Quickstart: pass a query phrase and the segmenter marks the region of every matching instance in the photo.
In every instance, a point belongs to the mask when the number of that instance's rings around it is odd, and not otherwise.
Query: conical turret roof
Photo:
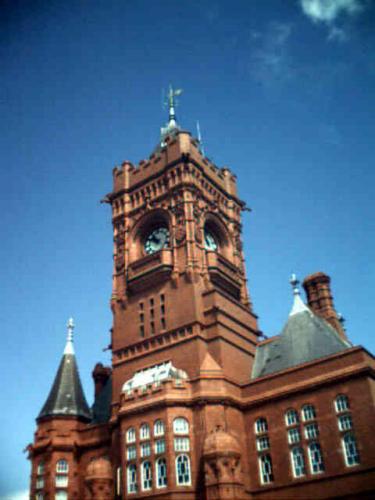
[[[74,325],[71,318],[68,323],[68,337],[62,358],[49,395],[41,411],[38,416],[38,419],[53,416],[72,416],[82,418],[87,420],[91,420],[91,414],[84,394],[79,375],[73,344],[73,333]]]

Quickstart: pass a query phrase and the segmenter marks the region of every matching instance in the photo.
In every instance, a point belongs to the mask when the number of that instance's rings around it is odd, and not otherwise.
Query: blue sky
[[[200,121],[206,155],[219,166],[227,165],[238,175],[240,195],[253,210],[244,214],[244,239],[250,291],[262,330],[268,335],[279,333],[291,307],[290,272],[303,276],[321,270],[331,275],[336,307],[346,317],[349,339],[372,350],[375,343],[370,327],[373,306],[374,260],[374,191],[375,3],[363,0],[171,1],[166,0],[40,1],[5,0],[0,6],[0,41],[1,243],[2,367],[1,416],[0,498],[14,498],[28,487],[29,467],[22,450],[32,441],[36,417],[47,396],[64,347],[66,321],[71,314],[76,321],[76,351],[87,399],[92,403],[91,370],[97,361],[109,363],[109,353],[101,351],[109,343],[112,241],[109,209],[98,202],[111,188],[111,168],[126,159],[136,162],[148,157],[158,141],[160,127],[167,120],[161,97],[169,82],[184,89],[177,115],[182,126],[194,133],[196,120]]]

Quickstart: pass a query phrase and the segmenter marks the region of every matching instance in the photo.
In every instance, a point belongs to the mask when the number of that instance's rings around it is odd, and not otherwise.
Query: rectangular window
[[[317,474],[325,471],[321,449],[319,443],[311,443],[308,448],[309,457],[310,463],[310,469],[312,474]]]
[[[269,440],[268,436],[265,436],[257,438],[256,443],[257,449],[258,451],[262,451],[267,449],[270,447]]]
[[[299,442],[300,440],[300,433],[298,428],[293,428],[289,430],[288,431],[288,440],[289,444],[294,444]]]
[[[343,415],[338,418],[338,422],[339,430],[342,431],[348,430],[352,429],[352,419],[350,415]]]
[[[68,476],[66,475],[56,475],[56,481],[55,479],[56,487],[67,487],[68,485]]]
[[[150,298],[149,302],[150,304],[151,309],[154,305],[154,299],[152,298]]]
[[[140,323],[144,323],[144,313],[140,313],[139,317]]]
[[[356,440],[353,434],[346,434],[342,440],[342,444],[344,449],[345,457],[345,461],[347,466],[352,466],[360,464],[360,459],[358,451],[357,446]]]
[[[160,303],[163,304],[164,304],[165,300],[165,296],[166,295],[162,294],[160,296]]]
[[[136,465],[132,464],[127,467],[127,492],[130,493],[136,493],[137,491],[137,476]]]
[[[150,309],[150,315],[151,319],[154,319],[154,309]]]
[[[305,435],[306,439],[315,439],[317,438],[319,434],[318,425],[314,423],[315,424],[310,424],[305,426]]]
[[[42,489],[44,486],[44,478],[42,477],[37,477],[36,484],[36,488],[38,489]]]
[[[176,452],[189,451],[190,449],[190,443],[189,438],[175,438],[174,441],[174,449]]]
[[[165,307],[163,303],[160,308],[161,315],[164,315],[165,313]]]
[[[127,460],[132,460],[136,459],[136,454],[137,456],[136,450],[136,446],[134,445],[127,447]]]
[[[146,442],[141,444],[141,457],[145,457],[150,455],[151,453],[151,447],[150,442]]]
[[[155,326],[154,322],[151,322],[150,325],[151,334],[155,334]]]
[[[156,454],[160,454],[164,453],[166,448],[165,444],[165,440],[163,439],[159,439],[155,440],[155,452]]]
[[[272,482],[273,482],[273,476],[272,465],[271,456],[269,455],[264,455],[259,457],[259,468],[261,484],[268,484]]]
[[[144,325],[140,325],[140,331],[139,329],[140,333],[141,338],[142,337],[146,336],[145,335]]]
[[[293,475],[297,478],[305,475],[305,465],[303,452],[302,448],[293,448],[291,452],[291,459],[293,471]]]
[[[144,309],[144,304],[145,303],[141,302],[140,301],[139,306],[140,311],[143,311]]]
[[[164,330],[166,329],[166,322],[164,317],[162,318],[161,319],[161,329]]]

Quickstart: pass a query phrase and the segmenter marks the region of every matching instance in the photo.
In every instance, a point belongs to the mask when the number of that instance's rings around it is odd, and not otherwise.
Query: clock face
[[[216,251],[218,247],[216,239],[210,231],[205,230],[204,233],[204,241],[205,249],[209,251]]]
[[[167,228],[163,227],[158,227],[153,230],[146,238],[144,245],[145,252],[148,254],[153,254],[168,246],[169,242],[169,232]]]

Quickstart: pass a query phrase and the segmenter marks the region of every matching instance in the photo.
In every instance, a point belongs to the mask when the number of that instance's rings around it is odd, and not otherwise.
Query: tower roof
[[[274,339],[258,346],[256,352],[255,360],[253,368],[252,379],[257,378],[268,374],[273,373],[342,351],[351,347],[351,344],[340,337],[338,333],[330,324],[320,317],[314,314],[303,302],[300,296],[298,286],[298,282],[293,274],[291,281],[293,287],[294,301],[289,317],[280,335]]]
[[[91,420],[91,414],[84,394],[79,375],[73,344],[73,334],[74,326],[73,319],[69,319],[67,326],[68,332],[66,344],[62,358],[49,395],[41,411],[38,416],[38,419],[51,416],[71,416],[83,418],[87,420]]]

